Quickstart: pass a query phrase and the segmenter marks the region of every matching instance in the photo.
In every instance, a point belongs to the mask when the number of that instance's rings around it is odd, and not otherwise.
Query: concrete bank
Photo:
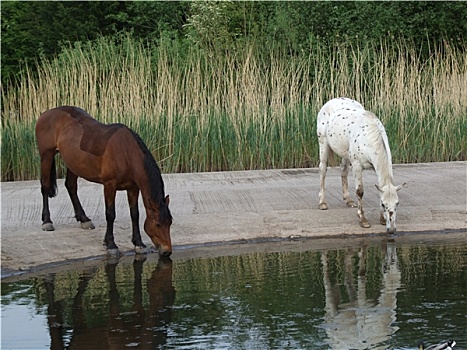
[[[305,238],[324,238],[361,237],[365,235],[386,235],[385,228],[379,224],[379,199],[376,187],[376,174],[371,171],[364,171],[364,209],[372,227],[367,230],[359,227],[355,208],[347,208],[342,199],[340,172],[338,168],[329,168],[326,180],[327,199],[329,208],[326,212],[318,210],[319,170],[315,168],[303,169],[177,174],[163,174],[166,192],[171,198],[170,207],[175,220],[172,227],[173,257],[187,247],[211,243],[252,243],[257,241]],[[59,180],[59,195],[50,200],[50,209],[56,230],[52,232],[41,231],[41,201],[39,181],[9,182],[1,183],[1,252],[2,274],[14,271],[26,271],[34,267],[88,257],[102,256],[106,254],[102,244],[106,224],[105,219],[102,186],[80,180],[79,193],[84,209],[97,228],[93,230],[82,230],[73,217],[74,213],[63,180]],[[455,230],[457,235],[466,235],[466,202],[467,162],[452,162],[405,165],[394,165],[395,184],[408,183],[399,193],[400,203],[397,215],[398,232],[395,237],[417,232]],[[129,211],[125,192],[118,192],[116,205],[115,240],[122,252],[132,251]],[[143,240],[148,246],[152,243],[142,231]],[[141,224],[146,216],[141,202]],[[350,184],[353,188],[354,181],[351,177]]]

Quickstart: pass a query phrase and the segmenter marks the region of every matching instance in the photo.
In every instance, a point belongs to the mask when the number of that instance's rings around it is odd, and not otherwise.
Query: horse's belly
[[[350,145],[349,152],[349,158],[352,164],[356,162],[358,162],[360,166],[364,169],[372,169],[374,168],[369,157],[368,156],[369,153],[367,151],[363,150],[361,145],[358,141],[354,145]]]
[[[333,152],[339,156],[339,157],[349,159],[348,143],[344,140],[333,137],[328,138],[328,143]]]
[[[100,162],[96,159],[97,157],[83,153],[82,152],[78,155],[71,157],[66,154],[60,152],[62,158],[69,169],[78,176],[83,178],[89,181],[98,183],[102,183],[101,169]]]

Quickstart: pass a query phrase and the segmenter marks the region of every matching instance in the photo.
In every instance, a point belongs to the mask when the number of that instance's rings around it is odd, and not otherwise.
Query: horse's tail
[[[56,196],[58,192],[57,181],[57,176],[56,165],[55,156],[54,156],[52,161],[50,175],[50,184],[48,196],[51,198]]]

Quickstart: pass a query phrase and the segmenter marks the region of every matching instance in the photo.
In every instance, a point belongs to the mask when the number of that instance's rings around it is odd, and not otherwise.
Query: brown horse
[[[89,181],[103,184],[107,226],[104,243],[110,253],[117,253],[118,249],[114,241],[113,228],[115,217],[115,199],[117,190],[126,190],[129,204],[132,224],[132,242],[137,250],[146,248],[141,238],[139,227],[138,197],[141,192],[147,216],[144,225],[144,229],[162,256],[170,256],[172,249],[170,231],[172,217],[169,208],[169,196],[165,196],[163,180],[158,166],[150,152],[139,136],[123,124],[103,124],[95,120],[79,107],[63,106],[45,111],[36,122],[36,134],[41,161],[41,191],[43,198],[42,229],[49,231],[54,230],[49,211],[48,197],[53,197],[57,194],[55,155],[58,151],[67,167],[65,184],[73,205],[76,219],[81,222],[82,228],[93,229],[94,225],[86,215],[77,196],[77,178],[81,177]]]

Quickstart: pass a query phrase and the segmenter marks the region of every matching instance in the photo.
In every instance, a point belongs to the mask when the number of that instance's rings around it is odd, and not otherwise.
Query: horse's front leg
[[[90,219],[86,215],[79,200],[77,193],[78,186],[77,183],[78,176],[69,169],[67,169],[65,184],[73,206],[75,212],[75,216],[76,220],[80,222],[82,228],[87,229],[94,229],[95,227]]]
[[[358,207],[357,214],[359,218],[359,223],[361,227],[365,228],[369,228],[370,226],[369,222],[368,221],[364,215],[363,206],[363,195],[364,195],[362,175],[363,171],[363,168],[358,164],[354,163],[353,166],[353,170],[356,181],[356,193],[358,201]]]
[[[105,235],[104,240],[104,244],[106,248],[110,254],[118,254],[118,248],[114,241],[113,227],[116,215],[115,212],[115,206],[116,188],[114,184],[104,184],[104,196],[106,211],[106,216],[107,226]]]
[[[145,253],[146,245],[142,241],[139,226],[139,211],[138,204],[139,190],[136,186],[135,189],[127,190],[127,194],[130,211],[130,213],[132,224],[132,242],[135,247],[135,251],[138,253]]]
[[[346,158],[342,158],[341,165],[341,174],[342,184],[343,194],[343,198],[346,203],[348,207],[355,207],[356,205],[354,201],[350,198],[348,183],[348,177],[350,161]]]

